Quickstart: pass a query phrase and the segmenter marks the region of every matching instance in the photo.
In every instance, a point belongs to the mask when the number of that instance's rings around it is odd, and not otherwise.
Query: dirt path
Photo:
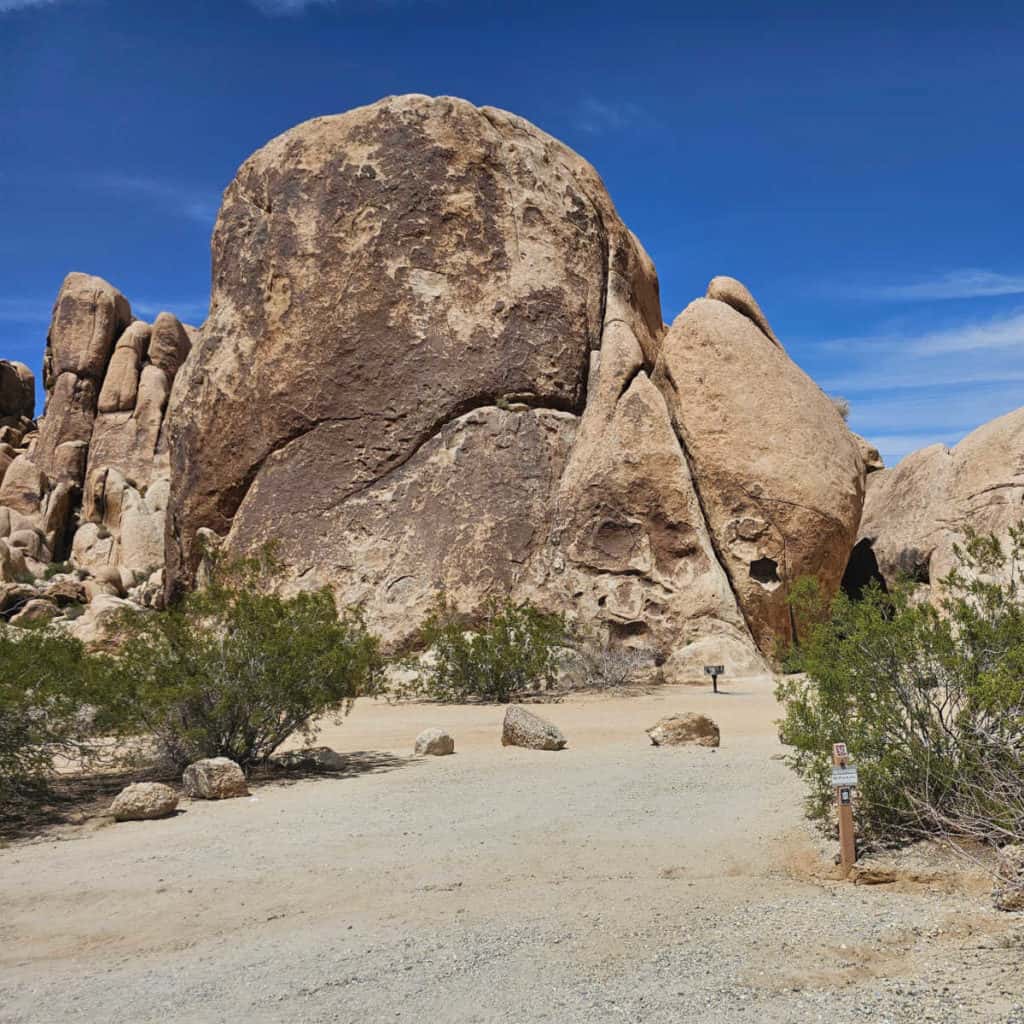
[[[570,749],[555,753],[500,748],[501,708],[359,705],[343,727],[328,727],[321,742],[352,753],[364,772],[260,787],[253,798],[214,804],[184,802],[184,812],[170,820],[74,830],[54,839],[0,849],[0,1022],[359,1022],[422,1020],[449,1022],[818,1022],[1024,1022],[1024,920],[993,913],[982,895],[949,895],[936,886],[858,886],[828,881],[821,849],[800,819],[798,784],[779,760],[770,680],[738,684],[720,697],[685,687],[632,698],[581,698],[538,709],[567,733]],[[709,711],[723,728],[720,751],[653,749],[642,731],[662,714],[679,710]],[[415,760],[408,756],[415,734],[427,725],[447,726],[457,738],[455,757]]]

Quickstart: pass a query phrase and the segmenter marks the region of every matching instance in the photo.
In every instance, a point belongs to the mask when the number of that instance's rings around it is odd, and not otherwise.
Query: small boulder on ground
[[[438,728],[430,728],[420,733],[416,738],[414,751],[416,755],[429,755],[440,756],[453,754],[455,747],[453,737],[445,730]]]
[[[1000,853],[996,883],[993,893],[993,902],[996,909],[1006,911],[1024,911],[1024,844],[1017,843],[1004,847]]]
[[[502,746],[510,745],[543,750],[560,750],[566,746],[567,740],[557,727],[519,705],[509,705],[503,721]]]
[[[720,731],[715,722],[706,716],[691,712],[666,716],[646,731],[653,745],[658,746],[666,745],[671,746],[694,744],[709,747],[718,747],[720,743]]]
[[[185,794],[194,799],[225,799],[249,795],[245,777],[240,766],[231,759],[223,757],[201,759],[191,764],[185,770],[182,778]]]
[[[145,820],[161,818],[172,814],[177,808],[179,798],[175,790],[165,784],[152,782],[130,784],[116,796],[110,810],[116,821]]]
[[[346,761],[343,756],[330,748],[325,746],[291,750],[273,755],[270,759],[271,764],[281,769],[299,771],[322,772],[341,771],[346,767]]]

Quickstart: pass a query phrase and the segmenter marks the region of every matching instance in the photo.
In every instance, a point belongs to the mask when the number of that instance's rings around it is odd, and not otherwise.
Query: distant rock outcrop
[[[855,556],[862,565],[862,575],[874,574],[889,585],[902,573],[917,582],[934,586],[955,567],[954,543],[962,543],[965,529],[969,527],[981,533],[993,533],[1005,540],[1009,527],[1024,518],[1024,407],[981,426],[952,448],[936,444],[907,455],[893,468],[871,474]]]

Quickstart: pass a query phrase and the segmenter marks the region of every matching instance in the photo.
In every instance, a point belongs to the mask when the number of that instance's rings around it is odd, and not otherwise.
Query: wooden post
[[[835,786],[835,791],[839,828],[840,852],[840,863],[844,879],[848,875],[856,862],[856,849],[852,808],[852,787],[848,785]],[[848,764],[848,753],[845,743],[835,743],[833,747],[833,767],[846,768]]]

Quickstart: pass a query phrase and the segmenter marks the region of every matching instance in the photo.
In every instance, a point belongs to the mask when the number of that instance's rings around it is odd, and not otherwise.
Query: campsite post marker
[[[846,743],[834,743],[833,748],[833,758],[832,781],[835,791],[839,828],[840,852],[840,863],[844,878],[851,872],[856,860],[856,849],[852,808],[852,789],[858,784],[857,768],[848,764],[849,758]]]
[[[718,676],[724,674],[724,666],[720,665],[704,665],[704,674],[712,676],[713,690],[714,693],[718,693],[717,684],[717,680]]]

